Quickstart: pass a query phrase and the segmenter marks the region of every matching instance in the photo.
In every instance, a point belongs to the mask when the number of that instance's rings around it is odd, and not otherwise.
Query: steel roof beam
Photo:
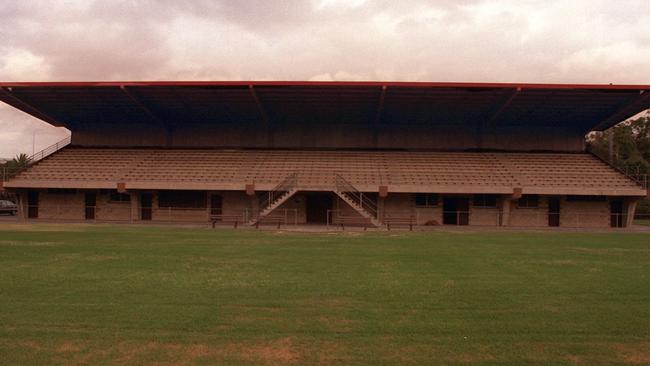
[[[158,117],[155,113],[153,113],[149,107],[148,107],[134,95],[128,90],[127,86],[121,84],[120,88],[123,93],[133,102],[146,114],[152,119],[160,124],[166,125],[166,122]]]
[[[375,125],[379,123],[380,123],[381,117],[384,107],[385,101],[386,91],[388,87],[384,84],[381,88],[381,92],[378,103],[374,119],[374,123]]]
[[[489,127],[493,126],[494,122],[499,118],[512,103],[522,90],[522,87],[517,87],[510,92],[506,98],[505,102],[500,105],[499,108],[494,111],[487,119],[485,123],[486,126]]]
[[[250,94],[257,108],[259,114],[262,121],[265,125],[270,125],[269,121],[270,121],[266,112],[262,105],[258,96],[256,92],[253,84],[250,84],[249,87]]]
[[[66,124],[47,114],[41,111],[13,93],[12,88],[10,87],[0,87],[0,93],[5,97],[0,99],[18,109],[23,111],[37,118],[47,122],[53,125],[62,127],[66,127],[71,125],[71,123]]]
[[[634,111],[648,101],[648,105],[645,107],[650,107],[650,90],[639,90],[639,95],[632,98],[619,108],[613,113],[601,122],[596,125],[592,130],[599,130],[601,131],[611,127],[616,124],[630,117],[635,114]]]

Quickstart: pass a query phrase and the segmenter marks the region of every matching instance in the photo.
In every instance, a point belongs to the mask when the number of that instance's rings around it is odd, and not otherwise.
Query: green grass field
[[[224,365],[281,364],[363,365],[368,364],[555,365],[650,365],[650,235],[627,233],[457,233],[310,234],[176,228],[89,226],[32,226],[6,225],[0,228],[0,365],[105,364],[217,364]]]

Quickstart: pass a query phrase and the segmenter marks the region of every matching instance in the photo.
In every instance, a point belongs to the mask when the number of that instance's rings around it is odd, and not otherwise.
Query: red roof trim
[[[394,81],[390,82],[380,81],[85,81],[83,82],[0,82],[0,87],[110,87],[133,86],[249,86],[345,86],[406,87],[458,88],[512,88],[535,89],[580,89],[621,90],[650,90],[650,84],[643,85],[639,84],[566,84],[540,83],[493,83],[471,82],[408,82]]]

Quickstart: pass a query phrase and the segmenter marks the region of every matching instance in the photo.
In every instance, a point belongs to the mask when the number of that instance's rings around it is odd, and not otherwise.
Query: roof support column
[[[269,118],[255,90],[254,85],[250,84],[249,87],[250,94],[252,98],[254,103],[256,106],[262,122],[266,136],[268,146],[271,147],[274,145],[273,127]]]
[[[379,131],[382,114],[384,108],[386,91],[388,86],[384,85],[381,87],[381,91],[377,107],[372,126],[371,127],[373,131],[372,136],[372,145],[374,148],[378,148]]]
[[[165,132],[165,143],[168,147],[173,145],[173,125],[167,122],[161,118],[156,115],[148,106],[132,93],[125,85],[121,85],[120,88],[125,95],[135,104],[148,116],[154,121],[164,128]]]
[[[483,121],[479,121],[477,127],[477,131],[476,142],[477,148],[483,148],[484,142],[484,135],[486,131],[494,126],[497,120],[512,103],[517,96],[522,90],[521,86],[516,88],[512,89],[501,98],[501,103],[497,104],[497,107],[490,110]]]
[[[500,206],[500,215],[499,226],[510,226],[511,209],[513,200],[509,197],[506,197],[501,199]]]

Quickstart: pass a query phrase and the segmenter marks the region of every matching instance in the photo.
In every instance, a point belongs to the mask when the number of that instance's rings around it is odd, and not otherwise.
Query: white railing
[[[263,211],[275,203],[279,199],[290,192],[292,190],[297,188],[298,180],[298,174],[294,172],[289,175],[281,182],[277,185],[270,191],[265,194],[260,202],[259,206],[260,208],[259,212]]]
[[[366,211],[375,218],[378,218],[378,213],[377,204],[374,199],[363,193],[359,191],[356,187],[349,182],[340,175],[336,173],[335,178],[336,190],[348,198],[353,202]]]
[[[650,174],[642,172],[639,166],[634,167],[624,166],[623,167],[619,165],[615,162],[610,160],[609,157],[604,156],[596,151],[592,149],[588,149],[588,152],[598,159],[607,164],[630,179],[634,181],[638,184],[645,189],[650,189]]]
[[[71,135],[65,138],[28,157],[24,165],[11,167],[5,166],[2,167],[0,174],[2,182],[6,181],[14,177],[34,164],[39,161],[63,148],[71,143]]]
[[[71,143],[71,136],[69,136],[53,144],[27,158],[29,166],[30,165],[41,160],[59,150]]]

